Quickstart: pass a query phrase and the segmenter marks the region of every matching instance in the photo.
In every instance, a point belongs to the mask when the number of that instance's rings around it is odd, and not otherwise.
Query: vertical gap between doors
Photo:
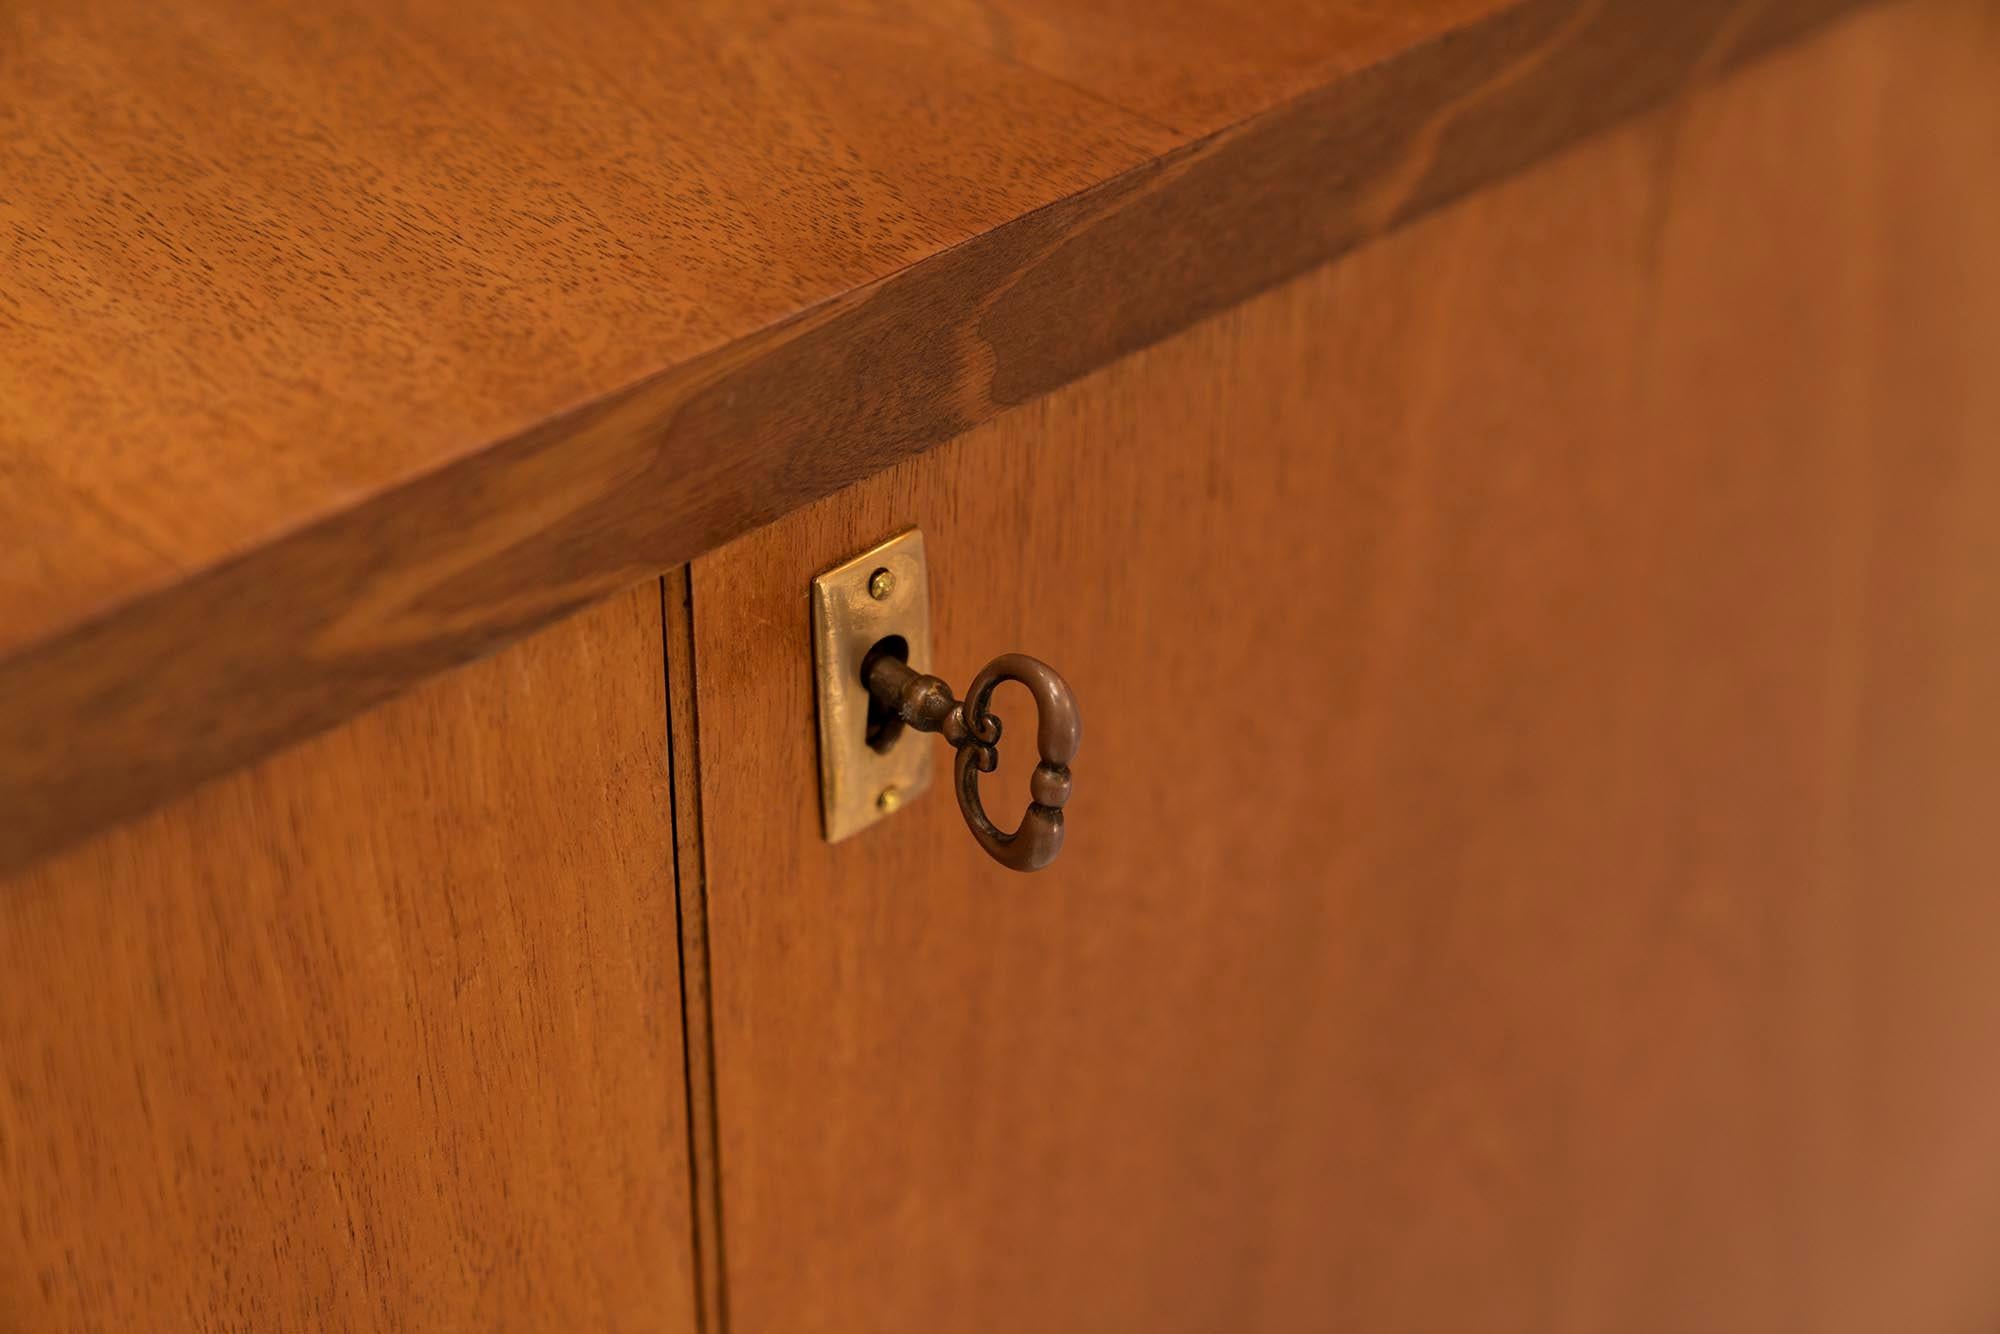
[[[671,819],[674,848],[690,1176],[696,1322],[703,1334],[726,1334],[729,1329],[713,1055],[713,1029],[708,949],[707,886],[702,839],[700,765],[690,568],[684,564],[661,577],[663,648],[666,683]]]

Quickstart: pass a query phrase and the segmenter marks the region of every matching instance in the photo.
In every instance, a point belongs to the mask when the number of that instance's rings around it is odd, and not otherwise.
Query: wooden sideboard
[[[1425,3],[833,5],[355,5],[284,14],[226,0],[179,9],[30,3],[0,22],[0,526],[0,1330],[1265,1331],[1984,1331],[2000,1320],[2000,703],[2000,10],[1983,0],[1588,5],[1568,0]],[[1087,719],[1061,858],[1025,877],[985,857],[943,782],[851,840],[823,838],[808,588],[817,573],[913,524],[926,538],[936,673],[958,686],[1005,649],[1055,663]],[[1004,689],[996,813],[1026,800],[1033,710]]]

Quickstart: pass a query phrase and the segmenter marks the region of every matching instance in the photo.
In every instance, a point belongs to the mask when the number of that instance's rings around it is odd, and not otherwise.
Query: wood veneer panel
[[[0,1326],[25,1330],[420,1329],[693,1331],[695,1324],[659,596],[654,586],[623,597],[0,885]]]
[[[0,862],[7,869],[268,752],[1138,348],[1851,8],[1851,0],[1604,6],[1569,0],[1424,5],[1391,20],[1301,20],[1287,58],[1266,69],[1255,42],[1199,78],[1197,127],[1248,116],[1205,139],[1033,70],[964,14],[918,22],[867,6],[500,6],[354,4],[278,11],[228,0],[164,9],[115,0],[38,4],[8,10],[13,58],[0,82],[0,171],[10,182],[0,313],[0,531],[22,535],[0,553]],[[1182,23],[1168,65],[1194,69],[1214,52]]]
[[[1873,14],[693,562],[692,585],[724,1227],[735,1333],[962,1330],[1971,1331],[2000,1319],[1999,901],[1990,817],[2000,806],[2000,387],[1985,364],[2000,326],[2000,178],[1966,170],[2000,142],[1992,8],[1943,0]],[[805,592],[814,571],[909,521],[926,530],[940,671],[958,683],[1003,648],[1045,654],[1076,686],[1087,720],[1063,860],[1030,879],[987,862],[943,791],[847,844],[819,840]]]
[[[888,0],[911,20],[949,29],[1009,60],[1041,70],[1190,136],[1208,134],[1444,33],[1517,5],[1510,0],[1283,0],[1251,6],[1230,0],[1089,0]]]
[[[1178,139],[1095,99],[925,26],[882,20],[864,4],[792,6],[757,0],[655,6],[506,0],[470,8],[447,0],[375,1],[278,9],[238,0],[161,7],[128,0],[27,0],[9,7],[0,132],[10,264],[0,285],[0,438],[98,506],[68,543],[88,551],[104,533],[130,533],[154,549],[158,568],[51,590],[55,605],[11,602],[0,611],[0,646],[10,647],[248,548],[955,243],[1170,148]]]

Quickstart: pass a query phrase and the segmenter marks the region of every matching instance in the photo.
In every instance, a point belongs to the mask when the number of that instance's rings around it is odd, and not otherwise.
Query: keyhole
[[[868,697],[865,732],[865,743],[876,753],[886,754],[900,738],[906,725],[891,709],[880,702],[870,693]],[[869,669],[876,661],[885,656],[907,663],[909,649],[906,639],[899,635],[890,635],[877,642],[864,656],[861,670],[864,692]]]

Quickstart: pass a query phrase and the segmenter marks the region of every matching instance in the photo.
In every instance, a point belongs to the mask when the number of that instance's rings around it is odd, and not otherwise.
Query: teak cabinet
[[[2000,1320],[2000,862],[1992,832],[2000,800],[2000,23],[1989,5],[1932,0],[1867,8],[1206,315],[922,449],[886,456],[684,559],[334,725],[114,821],[83,813],[0,882],[0,1329],[436,1329],[718,1331],[1975,1331]],[[822,839],[806,590],[816,573],[912,523],[928,543],[936,671],[955,683],[1003,648],[1045,656],[1073,684],[1087,720],[1062,858],[1032,878],[998,868],[970,840],[944,784],[853,840]],[[992,806],[1018,810],[1030,760],[1004,746]],[[383,649],[361,694],[418,658]],[[1022,698],[1001,695],[1010,738],[1033,730]],[[441,598],[470,562],[420,581]]]

